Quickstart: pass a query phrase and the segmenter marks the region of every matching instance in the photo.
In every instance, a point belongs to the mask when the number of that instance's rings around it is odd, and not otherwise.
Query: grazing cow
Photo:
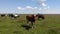
[[[37,14],[36,16],[38,17],[38,21],[41,17],[41,19],[45,19],[45,18],[42,14]]]
[[[4,17],[5,15],[6,14],[1,14],[1,17]]]
[[[19,15],[9,14],[9,18],[10,17],[17,19],[15,18],[19,17]]]
[[[29,21],[33,27],[33,23],[34,24],[36,20],[35,21],[35,16],[33,15],[28,15],[26,16],[27,22],[29,25]]]

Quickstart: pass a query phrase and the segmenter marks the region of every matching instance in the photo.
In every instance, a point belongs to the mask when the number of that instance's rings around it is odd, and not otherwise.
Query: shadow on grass
[[[31,29],[31,26],[27,25],[21,25],[21,27],[25,28],[27,30]]]
[[[19,32],[21,31],[15,31],[12,33],[17,34],[21,33]]]

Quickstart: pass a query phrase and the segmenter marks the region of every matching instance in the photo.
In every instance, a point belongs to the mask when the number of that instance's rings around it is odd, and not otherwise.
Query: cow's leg
[[[27,24],[28,26],[29,22],[27,19]]]
[[[30,25],[30,21],[27,20],[27,25]]]
[[[34,25],[32,21],[31,23],[32,27]]]
[[[33,29],[35,26],[35,22],[31,22],[31,25]]]
[[[14,16],[14,19],[16,19],[18,18]]]
[[[40,16],[38,16],[38,20],[40,20]]]
[[[38,19],[39,21],[39,16]]]
[[[45,19],[43,15],[42,19]]]
[[[31,27],[33,28],[33,24],[34,25],[32,21],[31,23]]]

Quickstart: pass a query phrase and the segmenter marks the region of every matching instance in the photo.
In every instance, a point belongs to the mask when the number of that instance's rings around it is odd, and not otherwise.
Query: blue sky
[[[23,13],[21,14],[26,13],[37,13],[50,14],[60,14],[60,0],[44,0],[46,1],[42,0],[44,1],[40,0],[0,0],[0,13],[21,13],[19,14]],[[40,10],[39,11],[39,9],[40,9]]]

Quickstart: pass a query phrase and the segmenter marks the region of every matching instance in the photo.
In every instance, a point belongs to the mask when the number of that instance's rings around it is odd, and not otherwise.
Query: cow
[[[1,14],[1,17],[4,17],[5,15],[6,14]]]
[[[10,17],[15,19],[20,16],[16,14],[8,14],[9,18]]]
[[[40,14],[37,14],[36,17],[38,17],[38,21],[41,17],[41,19],[45,19],[44,15]]]
[[[39,18],[44,19],[46,18],[41,14],[30,14],[26,16],[27,24],[29,25],[30,22],[33,27],[35,23],[35,21],[38,19],[36,18],[41,19]]]
[[[27,24],[29,25],[30,22],[32,26],[33,29],[34,26],[33,25],[35,24],[36,18],[35,20],[36,16],[35,18],[34,14],[31,14],[26,16]]]

